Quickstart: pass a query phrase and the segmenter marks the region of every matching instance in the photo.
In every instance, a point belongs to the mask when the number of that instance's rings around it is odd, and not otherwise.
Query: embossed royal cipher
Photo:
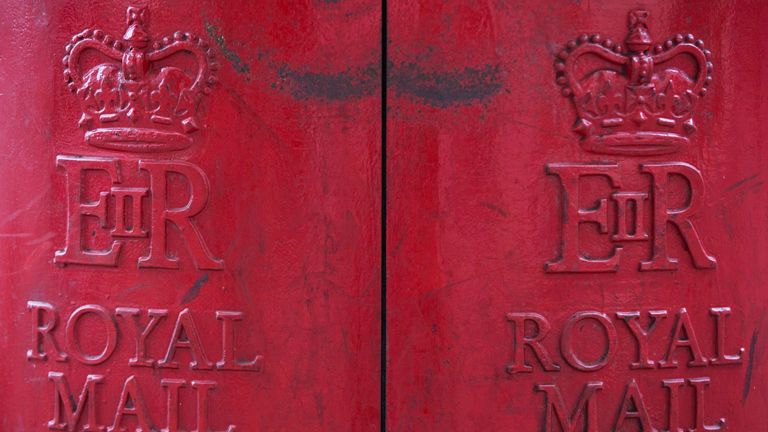
[[[127,13],[127,28],[121,40],[96,29],[87,29],[72,38],[72,43],[67,45],[63,63],[65,67],[64,74],[69,89],[79,98],[83,112],[78,124],[86,130],[85,139],[87,143],[96,147],[131,152],[159,152],[177,150],[189,147],[192,143],[191,134],[199,130],[198,107],[203,96],[210,93],[216,81],[213,72],[219,67],[213,62],[214,52],[202,39],[189,33],[178,32],[151,42],[145,26],[148,20],[148,9],[129,7]],[[193,75],[175,66],[164,66],[158,63],[182,51],[194,56],[196,65]],[[89,50],[96,50],[114,62],[97,64],[86,71],[82,71],[81,56]]]
[[[213,73],[218,67],[214,60],[214,51],[201,38],[181,31],[152,41],[146,28],[149,16],[146,8],[128,7],[127,12],[127,29],[120,40],[98,29],[87,29],[74,36],[66,48],[64,76],[68,87],[79,101],[82,109],[78,125],[85,130],[85,142],[94,147],[115,152],[161,155],[191,147],[195,133],[201,128],[198,110],[203,96],[210,93],[216,81]],[[68,209],[65,247],[55,253],[55,263],[107,266],[118,266],[121,252],[128,241],[146,244],[146,254],[138,258],[138,267],[178,268],[180,258],[168,247],[169,227],[175,225],[198,269],[222,269],[224,263],[213,255],[193,218],[207,208],[210,185],[207,175],[199,166],[176,158],[157,159],[104,156],[58,155],[56,165],[66,173]],[[86,201],[83,196],[87,177],[95,172],[106,173],[111,180],[112,187],[101,192],[97,201]],[[106,239],[100,244],[86,244],[83,225],[86,217],[98,219],[100,231]],[[188,186],[189,192],[184,194],[169,187],[170,176],[181,176]],[[92,51],[109,61],[85,68],[86,55]],[[194,59],[194,67],[172,66],[179,53]],[[170,203],[179,201],[187,204],[179,206]]]
[[[653,44],[647,25],[648,11],[636,10],[629,14],[629,33],[623,46],[598,34],[581,36],[568,42],[566,48],[560,52],[556,63],[557,81],[562,87],[562,95],[572,98],[579,116],[573,130],[582,136],[581,145],[585,150],[597,153],[621,155],[655,155],[673,153],[689,143],[689,136],[695,132],[694,109],[698,100],[705,95],[712,76],[713,65],[710,61],[711,54],[704,46],[704,42],[691,34],[686,35],[678,34],[662,43]],[[691,74],[681,68],[676,60],[688,56],[696,66]]]
[[[513,330],[514,352],[506,370],[510,376],[538,373],[533,363],[526,363],[526,347],[545,373],[533,389],[544,401],[541,431],[708,431],[727,430],[732,412],[711,402],[718,397],[709,387],[722,386],[721,378],[708,368],[723,368],[723,373],[744,362],[745,348],[741,343],[726,342],[726,321],[735,309],[720,305],[721,298],[708,298],[704,284],[685,287],[685,281],[706,279],[707,275],[636,275],[631,272],[715,269],[718,263],[705,244],[699,212],[705,207],[705,180],[701,170],[685,159],[696,159],[695,110],[712,81],[711,53],[704,48],[704,42],[692,35],[678,34],[662,43],[654,44],[649,34],[649,11],[635,10],[629,13],[629,32],[622,44],[597,34],[586,34],[567,42],[555,61],[556,81],[562,94],[572,100],[578,117],[572,130],[581,136],[580,145],[588,162],[547,162],[546,173],[558,179],[561,228],[558,256],[544,264],[546,273],[620,272],[624,275],[578,276],[556,288],[573,295],[574,285],[584,289],[587,300],[568,300],[585,308],[575,312],[561,325],[559,313],[565,303],[543,296],[536,301],[545,312],[522,310],[506,314]],[[667,306],[682,301],[698,304],[692,293],[701,293],[708,307],[705,315],[682,305]],[[609,388],[621,388],[618,405],[605,405]],[[666,399],[647,398],[654,389],[664,389]],[[545,345],[544,338],[559,334],[559,343]],[[693,323],[702,316],[709,319],[709,327]],[[582,392],[574,399],[570,393],[577,382]],[[666,373],[677,374],[686,367],[687,376],[662,376]],[[633,353],[628,356],[617,355],[624,348]],[[598,333],[580,333],[591,326]],[[672,154],[684,160],[666,160]]]
[[[555,65],[557,82],[563,95],[573,99],[578,116],[573,130],[582,136],[579,144],[587,151],[606,155],[644,157],[664,155],[680,151],[690,144],[690,135],[694,133],[694,108],[712,80],[711,53],[704,48],[704,42],[691,35],[678,34],[663,43],[653,44],[648,29],[648,11],[635,10],[629,13],[629,33],[623,45],[597,34],[581,36],[568,42],[558,54]],[[679,258],[670,255],[669,243],[676,232],[680,235],[694,267],[702,269],[715,268],[716,260],[707,250],[692,218],[702,205],[705,182],[699,169],[687,162],[653,160],[644,163],[604,161],[589,163],[547,163],[547,174],[559,177],[563,196],[562,238],[560,256],[546,263],[546,272],[616,272],[620,268],[624,244],[649,241],[650,257],[640,262],[639,271],[678,270]],[[595,176],[609,180],[613,192],[590,207],[580,207],[582,183]],[[613,254],[601,256],[582,247],[581,224],[596,224],[601,235],[607,235]],[[683,203],[672,202],[670,196],[675,176],[685,179],[687,200]],[[640,178],[651,178],[648,190],[625,189],[626,183],[638,183]]]

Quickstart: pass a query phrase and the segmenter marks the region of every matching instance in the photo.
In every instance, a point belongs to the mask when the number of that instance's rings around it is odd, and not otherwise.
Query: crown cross
[[[183,149],[191,146],[193,133],[199,130],[198,107],[203,96],[210,93],[216,81],[214,73],[219,67],[214,61],[214,52],[205,41],[189,33],[176,32],[171,36],[161,38],[152,42],[146,29],[149,19],[148,9],[142,7],[128,7],[126,15],[127,29],[120,40],[97,29],[87,29],[74,36],[66,48],[64,76],[68,87],[79,99],[83,111],[78,125],[86,130],[85,140],[89,145],[118,151],[141,152],[163,152]],[[171,66],[160,66],[156,63],[180,53],[190,54],[195,61],[195,70]],[[82,54],[90,50],[97,51],[109,60],[82,71]]]
[[[648,27],[649,11],[635,10],[629,13],[628,25],[629,31],[623,47],[609,39],[605,39],[598,34],[581,36],[568,42],[563,50],[559,52],[555,65],[557,82],[562,88],[562,95],[572,98],[579,116],[573,130],[581,136],[581,146],[588,151],[605,154],[636,155],[652,155],[672,153],[688,144],[690,136],[696,129],[693,119],[693,110],[698,100],[705,95],[712,78],[711,52],[704,48],[704,42],[691,35],[678,34],[663,43],[653,44]]]

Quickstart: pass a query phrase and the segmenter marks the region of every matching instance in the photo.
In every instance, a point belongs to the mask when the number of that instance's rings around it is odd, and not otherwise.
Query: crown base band
[[[637,156],[660,155],[673,153],[679,150],[688,143],[688,138],[676,134],[653,132],[634,132],[632,133],[615,133],[604,135],[589,136],[582,140],[581,145],[585,150],[597,153],[604,154]]]
[[[181,150],[190,147],[192,143],[192,139],[180,133],[170,132],[165,132],[152,129],[136,128],[102,128],[86,132],[85,139],[88,144],[95,147],[112,150],[139,153],[154,153]]]

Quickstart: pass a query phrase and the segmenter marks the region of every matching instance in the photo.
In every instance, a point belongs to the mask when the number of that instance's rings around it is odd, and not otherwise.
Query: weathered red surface
[[[633,15],[635,67],[626,58],[628,14],[639,5],[630,1],[415,2],[394,0],[389,3],[390,71],[388,142],[388,426],[392,431],[537,431],[764,430],[768,429],[765,306],[768,301],[765,165],[768,107],[765,102],[768,5],[764,2],[647,1],[643,5],[651,16]],[[663,44],[644,53],[644,22],[653,44]],[[658,323],[641,348],[639,341],[654,318]],[[623,209],[627,223],[616,223],[618,209]],[[692,118],[696,131],[685,124]],[[576,67],[567,59],[579,57]]]
[[[314,1],[306,2],[151,2],[145,11],[119,2],[11,2],[0,19],[0,140],[0,241],[0,322],[3,362],[0,372],[0,430],[160,430],[164,431],[379,430],[380,103],[380,6],[376,1]],[[768,7],[761,2],[648,1],[639,12],[634,2],[389,2],[389,16],[387,420],[390,431],[762,430],[768,428],[765,359],[766,211],[764,124]]]
[[[60,430],[267,431],[377,430],[379,425],[380,201],[380,6],[377,1],[221,2],[151,1],[145,13],[135,9],[126,25],[126,1],[42,2],[16,1],[4,4],[0,22],[0,173],[0,319],[2,358],[0,369],[0,431]],[[151,324],[145,343],[140,343],[138,329]]]

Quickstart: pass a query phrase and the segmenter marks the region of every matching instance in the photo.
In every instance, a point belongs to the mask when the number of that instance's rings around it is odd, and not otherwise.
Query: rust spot
[[[325,73],[295,70],[286,65],[278,68],[278,74],[287,90],[297,99],[306,99],[315,98],[336,101],[358,98],[371,95],[377,92],[380,87],[380,68],[378,64],[372,64],[364,67],[350,68],[345,71],[337,73]]]
[[[396,66],[390,64],[389,81],[397,94],[405,94],[416,97],[431,105],[442,108],[454,105],[470,104],[483,101],[493,96],[503,88],[501,65],[488,65],[477,68],[467,67],[463,69],[443,72],[426,71],[416,64],[403,64]]]

